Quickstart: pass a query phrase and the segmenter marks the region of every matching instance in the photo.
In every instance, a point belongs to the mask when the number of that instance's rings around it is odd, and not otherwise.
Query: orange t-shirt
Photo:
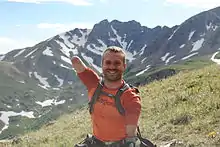
[[[140,99],[139,95],[136,94],[134,89],[129,88],[129,89],[124,92],[121,97],[121,103],[123,107],[125,110],[125,117],[120,114],[115,106],[115,101],[111,98],[101,94],[98,100],[94,105],[93,113],[91,115],[92,122],[93,128],[93,134],[96,138],[101,140],[104,141],[117,141],[123,139],[127,137],[126,132],[126,125],[130,124],[131,125],[137,125],[138,123],[138,119],[140,115],[141,108]],[[92,96],[98,85],[99,80],[99,76],[91,69],[90,68],[86,68],[86,70],[80,73],[78,73],[78,75],[82,82],[84,83],[88,90],[89,101],[90,101]],[[115,95],[118,89],[109,89],[106,87],[104,85],[102,90],[108,93]]]

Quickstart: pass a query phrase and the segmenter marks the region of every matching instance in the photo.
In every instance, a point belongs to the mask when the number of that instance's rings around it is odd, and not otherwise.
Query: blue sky
[[[220,0],[0,0],[0,54],[6,53],[11,50],[29,46],[33,46],[37,43],[60,33],[76,28],[92,28],[94,24],[99,22],[104,19],[108,19],[110,21],[116,19],[120,21],[124,21],[135,20],[141,23],[141,25],[152,28],[158,25],[164,26],[165,25],[170,27],[181,24],[184,21],[192,16],[209,9],[220,6]]]

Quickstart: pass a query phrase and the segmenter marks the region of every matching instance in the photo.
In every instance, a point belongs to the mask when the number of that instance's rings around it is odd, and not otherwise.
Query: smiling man
[[[88,93],[90,105],[90,110],[92,122],[93,130],[93,135],[92,140],[94,141],[87,142],[87,146],[94,146],[99,147],[107,146],[111,145],[111,147],[135,147],[139,146],[136,135],[136,131],[141,110],[140,97],[137,89],[128,86],[128,85],[123,78],[123,74],[126,68],[126,59],[125,54],[121,48],[115,46],[111,46],[106,49],[103,54],[102,61],[102,74],[103,78],[99,77],[93,70],[85,65],[79,57],[75,56],[71,59],[73,68],[76,70],[78,76],[88,89]],[[119,98],[119,92],[122,91],[121,93]],[[99,93],[99,95],[96,94]]]

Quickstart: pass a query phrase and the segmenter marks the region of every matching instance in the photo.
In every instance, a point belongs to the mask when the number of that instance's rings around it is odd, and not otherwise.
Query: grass
[[[142,134],[149,139],[158,144],[175,139],[182,141],[186,145],[193,147],[197,146],[200,147],[211,147],[220,146],[220,71],[220,67],[216,65],[211,65],[200,69],[180,72],[176,75],[160,81],[156,81],[144,86],[140,87],[142,102],[142,112],[140,120],[140,126]],[[72,147],[76,143],[82,140],[87,133],[91,133],[91,127],[88,110],[84,106],[71,114],[61,116],[54,124],[47,126],[43,126],[40,130],[27,133],[27,134],[21,137],[21,142],[13,146],[20,147]],[[216,135],[209,135],[214,134]]]
[[[220,137],[213,139],[208,138],[207,135],[209,132],[216,131],[220,132],[220,67],[211,66],[203,69],[192,71],[185,73],[182,72],[172,77],[162,81],[158,81],[148,85],[144,87],[141,90],[142,95],[147,95],[143,100],[143,108],[142,125],[145,130],[144,134],[145,133],[149,134],[152,139],[156,141],[162,141],[168,139],[179,139],[191,144],[202,146],[200,145],[205,144],[220,144]],[[146,118],[150,118],[150,121],[146,120]]]

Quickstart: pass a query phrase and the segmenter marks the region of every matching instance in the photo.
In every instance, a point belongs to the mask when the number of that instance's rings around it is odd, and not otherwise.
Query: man
[[[92,124],[93,128],[93,135],[96,143],[95,147],[113,144],[112,147],[136,147],[135,144],[137,144],[136,131],[141,110],[140,97],[137,93],[135,89],[130,88],[121,95],[120,100],[123,107],[125,111],[125,115],[121,115],[116,108],[114,99],[111,98],[105,95],[101,95],[98,100],[94,105],[93,113],[91,113]],[[114,95],[125,83],[123,79],[123,74],[126,68],[126,61],[125,54],[121,48],[115,46],[111,46],[106,49],[103,54],[102,61],[102,71],[103,81],[104,85],[102,90],[107,93]],[[89,102],[90,101],[100,81],[100,77],[91,69],[84,64],[79,57],[75,56],[71,58],[72,66],[75,70],[78,76],[88,89]]]

